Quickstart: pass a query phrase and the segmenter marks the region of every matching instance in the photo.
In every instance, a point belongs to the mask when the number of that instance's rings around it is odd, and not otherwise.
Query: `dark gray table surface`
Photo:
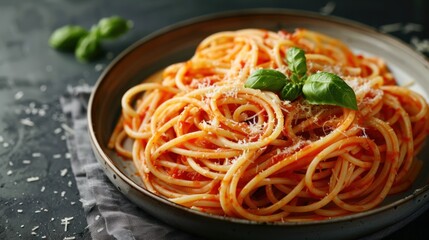
[[[371,0],[351,1],[301,0],[297,1],[273,0],[267,1],[245,0],[239,1],[231,0],[213,1],[183,0],[179,1],[167,0],[144,1],[130,0],[113,1],[101,0],[39,0],[35,1],[15,0],[0,0],[0,239],[63,239],[68,236],[78,239],[90,239],[90,234],[86,228],[87,224],[71,169],[68,150],[65,141],[67,129],[63,122],[64,118],[61,112],[59,98],[71,87],[84,84],[93,85],[104,67],[108,64],[110,60],[129,45],[148,34],[162,27],[190,18],[210,13],[250,8],[276,7],[305,10],[338,16],[358,21],[389,33],[429,56],[429,2],[424,0],[391,1],[387,0],[379,1]],[[118,41],[106,43],[105,47],[109,52],[108,56],[89,64],[78,63],[73,56],[57,52],[49,48],[47,40],[51,32],[56,28],[66,24],[77,24],[89,27],[104,16],[119,15],[134,21],[134,29]],[[391,235],[386,239],[426,239],[429,211]],[[60,220],[67,217],[73,217],[66,232]],[[30,181],[37,177],[38,181]]]

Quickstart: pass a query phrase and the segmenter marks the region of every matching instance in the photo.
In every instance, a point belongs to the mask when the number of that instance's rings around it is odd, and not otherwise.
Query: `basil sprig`
[[[293,82],[288,81],[284,86],[281,91],[280,94],[281,99],[286,100],[293,101],[299,97],[301,95],[302,91],[302,84],[297,84]]]
[[[306,60],[305,53],[304,51],[300,49],[295,47],[292,47],[287,50],[287,54],[286,58],[288,65],[289,70],[292,72],[292,76],[295,75],[300,78],[301,78],[306,74],[307,70]]]
[[[94,60],[103,54],[102,40],[115,39],[124,34],[134,26],[131,21],[125,19],[117,16],[111,16],[113,17],[103,18],[94,26],[88,31],[83,27],[75,25],[67,25],[56,30],[52,33],[49,39],[49,45],[55,49],[67,52],[72,52],[74,51],[76,59],[82,62],[88,62]]]
[[[275,92],[279,91],[284,87],[285,83],[284,81],[286,77],[284,74],[278,71],[271,69],[259,69],[254,72],[247,80],[245,84],[245,87],[250,88],[270,91]]]
[[[249,77],[245,83],[245,87],[270,91],[278,93],[281,99],[292,101],[296,99],[302,95],[308,103],[318,105],[333,105],[358,110],[356,96],[352,88],[346,84],[344,80],[335,74],[326,72],[320,72],[307,76],[307,69],[305,53],[302,49],[292,47],[287,50],[286,59],[290,73],[290,77],[276,70],[268,69],[261,69],[256,71]]]
[[[336,75],[332,73],[324,72],[318,72],[308,77],[304,85],[303,84],[302,92],[306,99],[310,104],[333,105],[339,106],[356,110],[358,109],[357,104],[356,97],[354,92],[352,88],[345,83],[343,79]]]

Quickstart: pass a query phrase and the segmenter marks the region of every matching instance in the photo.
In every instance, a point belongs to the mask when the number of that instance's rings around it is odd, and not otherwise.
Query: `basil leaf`
[[[98,38],[97,34],[93,33],[84,37],[79,41],[77,46],[75,50],[75,56],[79,62],[88,62],[95,59],[100,56],[103,51],[101,47],[101,43],[99,38]]]
[[[298,75],[298,77],[301,77],[305,75],[307,71],[307,67],[305,53],[302,49],[296,47],[292,47],[287,50],[286,54],[286,58],[289,70],[293,73]]]
[[[300,84],[296,84],[292,82],[287,82],[285,86],[283,88],[280,94],[280,98],[283,100],[286,100],[293,101],[299,97],[302,93],[302,85]]]
[[[249,76],[245,83],[244,87],[256,89],[265,90],[276,92],[281,90],[286,83],[287,79],[287,77],[282,73],[278,71],[270,69],[259,69],[254,72],[251,76]]]
[[[290,77],[290,79],[293,83],[297,83],[297,84],[304,81],[305,77],[300,78],[297,74],[292,73]]]
[[[82,27],[73,25],[67,25],[62,27],[55,30],[52,34],[49,39],[49,45],[57,50],[66,51],[72,52],[76,47],[80,39],[84,37],[88,34],[88,31]]]
[[[358,110],[356,96],[352,88],[345,83],[345,81],[338,76],[334,74],[325,72],[319,72],[309,76],[305,82],[302,89],[305,99],[311,104],[318,104],[333,105]]]
[[[125,19],[118,16],[113,16],[106,18],[102,18],[97,25],[100,37],[106,39],[114,39],[124,34],[130,29],[132,28],[133,24],[131,21]]]

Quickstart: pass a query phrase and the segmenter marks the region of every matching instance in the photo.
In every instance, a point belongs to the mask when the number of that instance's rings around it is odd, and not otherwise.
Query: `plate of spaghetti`
[[[429,64],[424,58],[404,44],[361,24],[342,19],[298,11],[262,9],[212,15],[191,20],[161,30],[144,38],[122,53],[102,74],[91,97],[88,113],[90,135],[96,157],[104,167],[107,176],[125,196],[152,215],[174,226],[201,236],[214,238],[221,228],[225,238],[278,239],[287,236],[297,239],[338,239],[363,237],[389,227],[381,236],[391,233],[396,224],[406,221],[427,208],[429,165],[425,160],[428,153],[424,146],[429,131],[428,82]]]

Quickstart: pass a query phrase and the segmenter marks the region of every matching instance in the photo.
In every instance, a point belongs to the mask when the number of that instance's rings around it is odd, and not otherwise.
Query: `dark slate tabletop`
[[[62,239],[66,238],[91,239],[69,161],[70,156],[65,141],[68,129],[61,111],[59,99],[71,87],[84,84],[93,85],[103,69],[113,57],[135,41],[156,30],[182,20],[210,13],[248,8],[276,7],[305,10],[338,16],[361,22],[388,33],[400,39],[425,55],[429,57],[429,2],[425,0],[376,1],[372,0],[349,1],[307,0],[292,1],[276,0],[263,1],[259,0],[232,0],[210,1],[186,0],[149,0],[143,1],[123,0],[119,1],[95,0],[40,0],[34,1],[14,0],[0,0],[0,239]],[[47,41],[50,34],[56,28],[66,24],[78,24],[88,28],[100,19],[112,15],[119,15],[132,20],[134,24],[133,30],[116,42],[108,42],[105,46],[109,53],[106,57],[92,63],[84,64],[77,62],[72,55],[60,53],[49,48]],[[429,212],[426,212],[406,226],[386,238],[388,239],[426,239]],[[61,219],[73,217],[66,231]]]

